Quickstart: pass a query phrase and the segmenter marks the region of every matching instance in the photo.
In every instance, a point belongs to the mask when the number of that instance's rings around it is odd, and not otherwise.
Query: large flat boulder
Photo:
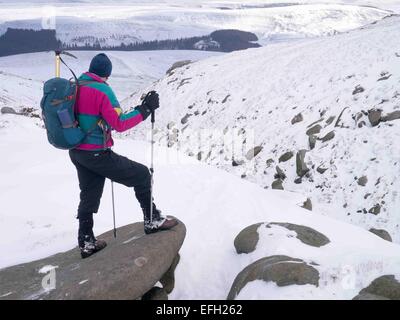
[[[117,229],[117,238],[114,239],[112,230],[97,237],[107,241],[108,245],[105,249],[86,259],[81,259],[78,248],[40,260],[11,267],[0,270],[0,299],[116,299],[127,300],[140,298],[156,284],[170,268],[173,263],[184,240],[186,233],[185,225],[181,222],[171,230],[145,235],[143,229],[143,223],[135,223]],[[53,273],[55,281],[50,280]]]

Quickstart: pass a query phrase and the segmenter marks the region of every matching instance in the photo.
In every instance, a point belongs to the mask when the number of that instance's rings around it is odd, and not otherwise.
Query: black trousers
[[[93,214],[98,212],[106,178],[129,187],[133,187],[137,198],[144,213],[144,219],[149,221],[149,217],[151,202],[151,178],[149,170],[146,166],[142,165],[118,154],[109,149],[104,151],[86,151],[73,149],[69,151],[70,157],[77,170],[80,190],[80,201],[78,209],[78,217],[80,221],[89,220],[93,221]]]

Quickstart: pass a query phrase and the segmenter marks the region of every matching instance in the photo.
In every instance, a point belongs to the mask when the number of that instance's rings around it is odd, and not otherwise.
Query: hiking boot
[[[80,245],[80,249],[81,257],[84,259],[103,249],[107,246],[107,243],[103,240],[98,240],[93,237],[89,236],[85,236],[85,238],[83,241],[83,245]]]
[[[150,222],[150,220],[145,220],[144,225],[144,230],[145,234],[149,234],[164,230],[168,230],[174,227],[178,224],[178,220],[172,217],[165,217],[161,215],[161,211],[158,210],[158,218],[153,218],[153,221]]]

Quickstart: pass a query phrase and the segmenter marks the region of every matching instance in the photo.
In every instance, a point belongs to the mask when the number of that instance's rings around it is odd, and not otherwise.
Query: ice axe
[[[61,56],[62,55],[64,55],[72,57],[76,59],[77,59],[77,57],[70,53],[66,51],[60,50],[55,50],[55,65],[56,77],[60,78],[60,67],[61,62],[69,69],[76,79],[76,75],[74,73],[67,65],[63,60]]]

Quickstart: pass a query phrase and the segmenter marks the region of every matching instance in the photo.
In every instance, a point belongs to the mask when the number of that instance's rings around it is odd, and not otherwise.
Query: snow
[[[12,294],[13,294],[13,292],[10,292],[6,293],[0,296],[0,298],[6,297]]]
[[[275,44],[263,48],[241,51],[219,57],[212,57],[178,70],[171,76],[164,78],[148,88],[160,92],[161,106],[157,116],[158,132],[155,139],[164,145],[173,142],[173,136],[178,135],[178,141],[172,147],[192,156],[197,156],[200,151],[204,162],[255,182],[264,188],[271,188],[277,165],[288,175],[283,184],[285,189],[304,194],[312,200],[316,209],[330,216],[362,227],[368,230],[373,227],[387,230],[396,243],[400,241],[400,183],[397,177],[400,170],[400,150],[398,143],[400,136],[400,120],[395,120],[372,127],[365,114],[356,124],[352,117],[361,112],[375,108],[380,109],[386,114],[400,109],[400,96],[398,86],[400,79],[400,58],[399,17],[391,17],[373,25],[347,33],[325,38]],[[308,137],[305,133],[311,124],[321,119],[323,130],[316,136],[321,137],[334,130],[335,138],[326,142],[317,141],[315,149],[306,153],[306,162],[311,171],[309,176],[296,185],[296,157],[280,164],[278,158],[288,151],[296,152],[302,149],[309,149]],[[264,147],[258,156],[249,161],[245,157],[247,151],[258,145]],[[292,125],[291,121],[297,113],[302,113],[304,121]],[[378,203],[382,208],[378,216],[367,212]],[[358,185],[356,180],[365,175],[369,178],[365,187]],[[339,115],[346,106],[339,126],[334,127]],[[244,161],[244,165],[232,166],[232,159]],[[323,175],[317,172],[319,165],[328,169]],[[364,88],[364,92],[352,94],[358,85]],[[138,96],[134,96],[124,102],[126,106],[131,104]],[[144,136],[144,132],[139,129],[134,132],[135,137]],[[230,139],[239,146],[232,152]],[[166,129],[172,120],[175,124],[173,129]],[[380,80],[385,74],[391,75],[387,80]],[[330,125],[326,121],[331,117],[336,117]],[[357,123],[366,122],[365,127],[359,128]],[[246,132],[238,136],[242,127]],[[266,163],[270,159],[274,160],[272,164]]]
[[[169,1],[165,2],[111,3],[106,3],[55,3],[48,9],[43,3],[29,4],[8,3],[0,4],[0,33],[4,33],[8,27],[41,29],[43,21],[49,23],[42,18],[51,15],[55,16],[54,24],[59,38],[64,42],[82,45],[88,42],[93,43],[95,37],[110,45],[148,40],[156,40],[206,35],[218,29],[237,29],[254,32],[260,37],[260,43],[266,43],[283,39],[310,37],[332,34],[349,30],[368,24],[380,19],[392,13],[384,9],[356,5],[352,2],[337,3],[333,2],[319,3],[303,1],[298,5],[265,7],[265,2],[255,1],[240,2],[236,1],[207,2],[179,2]],[[385,4],[375,1],[376,6],[385,8]]]
[[[251,297],[250,299],[255,300],[264,300],[262,299],[271,300],[304,300],[308,296],[312,295],[314,299],[319,299],[319,297],[315,295],[315,286],[311,285],[295,285],[284,287],[279,288],[274,282],[269,282],[267,283],[261,280],[256,280],[251,282],[243,288],[237,297],[237,300],[247,300]]]
[[[253,283],[242,292],[240,297],[252,299],[273,297],[282,298],[300,297],[306,299],[351,298],[377,276],[384,274],[398,274],[400,263],[400,251],[398,245],[387,242],[362,229],[301,208],[297,205],[304,196],[295,193],[266,190],[256,185],[182,155],[177,159],[173,151],[156,145],[155,162],[155,197],[164,214],[174,214],[187,225],[187,236],[181,251],[181,260],[176,271],[176,287],[169,298],[174,299],[225,299],[234,278],[247,265],[266,255],[283,254],[319,263],[321,278],[320,287],[284,288],[274,288],[271,283],[254,291]],[[39,120],[15,115],[0,115],[0,148],[7,151],[7,157],[0,157],[0,202],[2,206],[0,212],[0,267],[26,262],[67,250],[76,245],[77,222],[75,215],[79,194],[75,170],[65,151],[56,150],[48,144]],[[332,243],[318,249],[309,247],[293,237],[286,238],[291,232],[278,227],[272,227],[272,235],[260,233],[261,243],[252,254],[236,255],[233,243],[235,236],[244,228],[254,222],[292,222],[311,227],[326,235]],[[132,190],[115,184],[117,227],[141,220],[141,212]],[[143,163],[149,163],[149,143],[145,141],[134,141],[126,139],[116,139],[115,151]],[[110,185],[107,182],[99,212],[95,217],[95,233],[99,234],[112,228]],[[337,282],[348,267],[353,269],[354,286],[349,289]]]
[[[166,51],[112,52],[104,51],[110,58],[113,64],[113,72],[109,82],[114,89],[117,97],[121,100],[147,86],[163,76],[174,62],[184,60],[190,60],[197,61],[211,56],[220,55],[222,53],[197,51]],[[0,91],[0,107],[4,99],[9,106],[15,106],[24,105],[39,108],[41,96],[41,89],[43,82],[53,77],[55,73],[54,53],[50,52],[38,52],[40,53],[23,54],[4,57],[0,57],[0,80],[2,84]],[[71,51],[78,59],[66,56],[62,57],[78,77],[82,72],[88,71],[91,59],[99,52],[93,51]],[[68,69],[63,65],[61,65],[61,75],[68,79],[73,76]],[[32,65],[27,65],[28,60]]]
[[[127,97],[123,104],[125,109],[138,104],[140,92],[155,89],[160,93],[161,107],[157,113],[157,140],[155,156],[155,199],[164,214],[174,215],[186,223],[187,235],[180,252],[181,258],[176,271],[176,283],[170,299],[225,299],[235,278],[245,267],[261,258],[273,255],[285,255],[312,263],[320,274],[319,286],[308,285],[280,287],[271,282],[253,281],[244,287],[236,299],[351,299],[379,276],[391,274],[400,280],[400,236],[399,157],[400,119],[371,127],[365,115],[366,126],[358,128],[351,116],[378,106],[385,113],[400,109],[400,95],[397,88],[400,81],[400,60],[399,17],[392,17],[355,31],[329,37],[273,44],[262,48],[209,57],[210,53],[192,52],[110,52],[115,68],[112,84],[120,98]],[[49,146],[40,118],[0,114],[0,148],[6,156],[0,157],[0,268],[43,258],[76,247],[78,222],[75,218],[79,195],[76,173],[67,153]],[[0,107],[38,106],[43,81],[53,75],[51,52],[0,58]],[[336,138],[324,143],[318,141],[315,149],[307,153],[306,160],[312,176],[295,185],[295,159],[279,164],[278,159],[285,151],[309,148],[305,133],[308,125],[321,118],[323,112],[323,130],[319,136],[334,130]],[[150,163],[149,122],[122,134],[116,135],[114,151],[145,164]],[[116,223],[120,226],[142,220],[142,213],[132,190],[116,184]],[[266,230],[265,223],[285,222],[311,227],[329,238],[330,244],[317,248],[308,246],[295,237],[297,233],[276,225]],[[236,235],[244,228],[255,223],[264,223],[258,229],[260,240],[254,252],[237,255],[233,243]],[[95,218],[95,235],[112,229],[111,187],[109,181],[105,187],[100,209]],[[151,83],[162,76],[174,61],[188,59],[201,60],[177,70],[173,75]],[[284,183],[285,191],[271,190],[277,163],[288,176]],[[78,52],[79,62],[66,58],[78,73],[96,52]],[[397,243],[385,241],[367,230],[371,227],[387,229]],[[170,149],[164,145],[173,140],[173,129],[169,130],[169,140],[163,135],[171,121],[176,122],[172,127],[179,130],[179,141]],[[244,160],[247,152],[253,145],[263,145],[261,152],[253,160]],[[356,211],[382,203],[382,212],[376,216]],[[221,4],[237,5],[237,1],[218,1],[204,7],[209,11]],[[313,201],[313,212],[299,207],[308,197]],[[354,178],[368,175],[366,187],[358,186]],[[305,120],[294,125],[289,122],[301,111]],[[340,123],[348,128],[334,126],[338,115],[347,106]],[[232,168],[232,155],[246,163]],[[322,175],[315,171],[321,163],[329,169]],[[356,85],[361,85],[366,91],[352,95]],[[231,155],[229,146],[237,142],[239,136],[239,144]],[[187,113],[192,114],[184,125],[180,121]],[[202,162],[195,160],[199,150],[203,151]],[[377,81],[386,72],[392,76],[386,80]],[[384,6],[396,6],[396,1],[385,1]],[[330,125],[325,122],[331,115],[337,117]],[[138,257],[133,263],[143,265],[143,257]],[[276,161],[269,168],[266,162],[270,158]],[[12,294],[0,290],[0,298]],[[346,6],[347,10],[363,10],[352,6]],[[247,137],[247,143],[242,146],[242,137]]]

